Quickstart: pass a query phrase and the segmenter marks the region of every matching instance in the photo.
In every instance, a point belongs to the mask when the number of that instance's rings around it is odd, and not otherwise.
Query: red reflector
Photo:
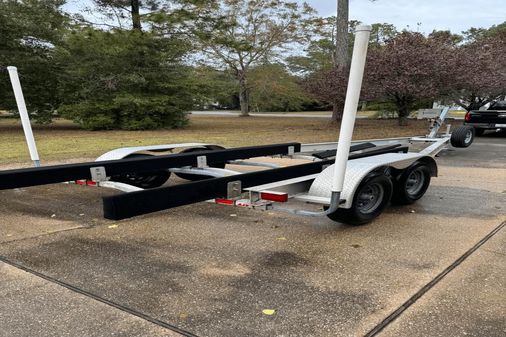
[[[83,185],[96,186],[97,184],[97,182],[89,180],[77,180],[76,179],[75,184],[79,185]]]
[[[225,199],[215,199],[215,203],[219,204],[230,205],[234,205],[234,201],[233,200]]]
[[[261,192],[260,194],[260,198],[264,200],[267,200],[277,202],[287,202],[288,200],[288,194],[284,193],[270,192]]]
[[[470,117],[470,112],[467,112],[465,116],[465,121],[468,122],[469,122],[471,118]]]

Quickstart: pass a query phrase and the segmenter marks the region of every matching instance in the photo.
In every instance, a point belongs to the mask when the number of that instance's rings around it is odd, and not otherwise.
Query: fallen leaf
[[[115,224],[113,225],[109,225],[108,228],[113,229],[113,228],[117,228],[119,226]]]
[[[262,313],[266,315],[274,315],[276,312],[276,310],[272,309],[266,309],[262,310]]]
[[[288,240],[284,237],[278,237],[277,240],[283,241]]]

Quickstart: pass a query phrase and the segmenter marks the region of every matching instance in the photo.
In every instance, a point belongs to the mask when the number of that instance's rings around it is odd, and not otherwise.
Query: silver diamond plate
[[[399,169],[404,169],[423,156],[416,153],[389,153],[376,156],[369,157],[348,161],[344,182],[343,190],[341,194],[341,199],[346,199],[346,203],[340,206],[344,208],[350,208],[352,203],[353,196],[357,187],[365,176],[376,168],[383,166],[390,166]],[[331,197],[331,189],[334,170],[334,164],[323,171],[315,180],[311,186],[308,195],[311,196],[329,198]]]

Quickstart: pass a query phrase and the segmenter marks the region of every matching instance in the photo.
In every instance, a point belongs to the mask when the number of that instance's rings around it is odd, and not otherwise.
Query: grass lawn
[[[303,143],[324,142],[337,140],[339,127],[329,125],[327,120],[306,118],[230,117],[201,117],[193,116],[189,126],[184,129],[148,131],[83,131],[70,121],[60,120],[48,126],[34,126],[34,133],[42,162],[53,161],[63,161],[71,159],[88,160],[112,149],[120,147],[187,142],[202,142],[213,143],[231,147],[280,143],[294,141]],[[397,120],[358,120],[353,139],[366,139],[403,136],[422,135],[426,133],[428,125],[426,121],[411,120],[409,127],[397,127]],[[13,119],[0,119],[0,164],[30,162],[29,156],[20,122]]]

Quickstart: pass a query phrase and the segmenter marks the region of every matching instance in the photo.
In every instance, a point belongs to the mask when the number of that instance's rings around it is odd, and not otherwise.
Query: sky
[[[460,33],[472,27],[483,27],[488,28],[493,25],[506,21],[506,0],[378,0],[374,1],[368,0],[350,0],[350,19],[360,21],[366,24],[379,23],[392,23],[400,30],[405,28],[430,34],[434,29],[441,30],[450,30],[454,33]],[[301,3],[305,1],[317,10],[321,16],[330,16],[336,14],[336,0],[291,0]],[[72,12],[79,12],[82,7],[89,3],[89,0],[68,0],[68,4],[64,7]]]
[[[450,30],[454,33],[460,33],[472,27],[483,27],[488,28],[493,25],[502,23],[506,21],[506,0],[378,0],[374,1],[366,0],[350,0],[350,19],[360,21],[366,24],[379,23],[392,23],[399,29],[408,28],[429,34],[433,30]],[[304,0],[319,11],[320,16],[330,16],[336,14],[336,0]],[[302,4],[303,0],[296,0]]]

